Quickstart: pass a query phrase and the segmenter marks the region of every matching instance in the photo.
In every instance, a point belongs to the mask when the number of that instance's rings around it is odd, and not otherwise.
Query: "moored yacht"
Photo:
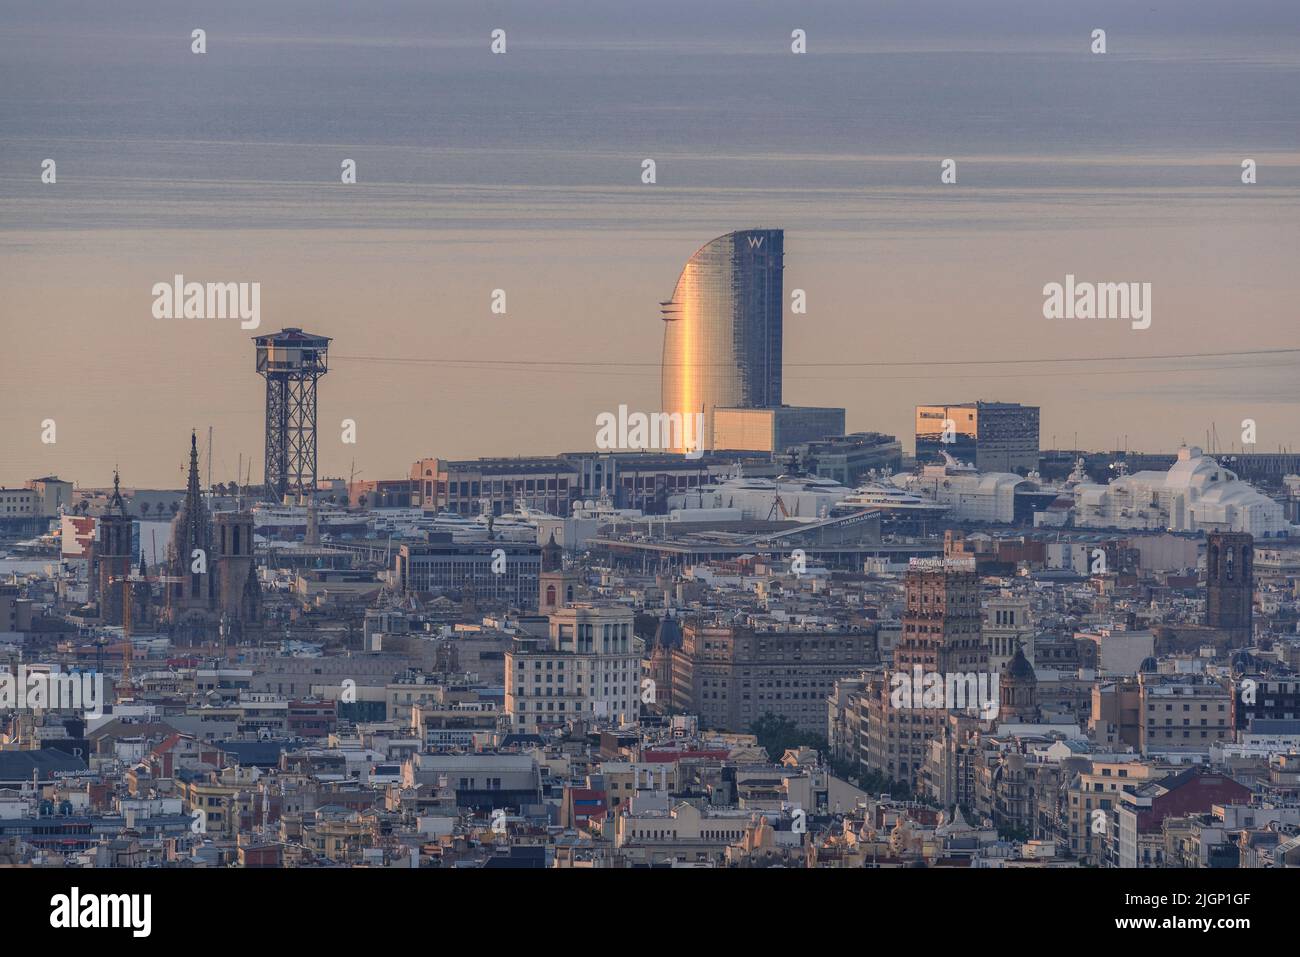
[[[948,506],[914,492],[893,485],[871,482],[860,486],[835,506],[835,511],[842,513],[868,508],[873,508],[899,512],[921,513],[935,515],[941,514],[950,510]]]
[[[668,500],[669,509],[738,509],[746,520],[775,521],[787,520],[816,521],[827,516],[835,504],[851,494],[852,490],[832,480],[816,476],[799,476],[783,475],[773,478],[736,476],[671,495]]]

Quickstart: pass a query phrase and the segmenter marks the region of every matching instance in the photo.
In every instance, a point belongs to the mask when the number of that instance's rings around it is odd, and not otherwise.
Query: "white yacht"
[[[489,519],[487,514],[465,515],[451,511],[427,512],[419,508],[388,508],[375,510],[372,514],[371,526],[375,535],[417,539],[430,532],[451,534],[454,542],[482,542],[490,540],[513,542],[532,542],[536,540],[539,519],[554,518],[546,513],[520,505],[511,513]]]
[[[26,558],[32,556],[57,556],[61,555],[62,539],[61,531],[55,530],[31,539],[12,543],[8,546],[14,557]]]
[[[860,486],[836,505],[835,509],[838,513],[870,508],[884,509],[888,511],[937,515],[948,511],[949,507],[932,499],[896,486],[874,482],[870,482]]]
[[[816,521],[826,517],[834,505],[851,494],[852,490],[832,480],[815,476],[796,476],[782,475],[774,479],[737,476],[670,495],[668,501],[669,509],[738,509],[746,520],[779,520]]]
[[[537,529],[540,520],[556,518],[548,513],[521,504],[511,513],[491,518],[490,524],[488,514],[482,513],[474,517],[473,521],[481,531],[485,539],[490,535],[493,540],[515,542],[536,542],[538,534]]]
[[[252,507],[255,534],[264,539],[291,539],[305,535],[308,524],[308,507],[297,505],[258,504]],[[364,512],[351,512],[338,506],[318,505],[317,524],[322,536],[359,536],[365,533],[369,518]]]
[[[616,508],[607,496],[597,500],[574,501],[572,516],[576,519],[595,521],[599,523],[608,524],[620,521],[632,521],[643,517],[643,510],[633,508]]]

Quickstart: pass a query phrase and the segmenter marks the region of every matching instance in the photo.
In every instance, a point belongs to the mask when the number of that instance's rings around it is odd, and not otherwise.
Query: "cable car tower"
[[[318,379],[327,373],[327,351],[330,338],[307,333],[296,327],[288,327],[277,333],[255,337],[257,371],[266,379],[265,434],[265,498],[283,504],[288,496],[295,503],[315,492],[317,472],[317,410],[316,387]]]

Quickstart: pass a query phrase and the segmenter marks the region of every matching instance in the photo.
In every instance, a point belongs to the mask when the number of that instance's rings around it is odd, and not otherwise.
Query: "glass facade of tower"
[[[661,304],[665,330],[662,364],[662,412],[681,415],[693,434],[696,413],[704,412],[703,436],[687,436],[678,450],[712,447],[715,408],[760,408],[780,406],[782,387],[783,286],[783,231],[777,228],[736,231],[711,241],[696,252],[685,265],[670,300]]]
[[[959,405],[916,407],[916,458],[922,462],[939,462],[945,452],[959,461],[974,465],[981,471],[1015,472],[1022,475],[1039,468],[1039,408],[1012,403],[978,401]]]

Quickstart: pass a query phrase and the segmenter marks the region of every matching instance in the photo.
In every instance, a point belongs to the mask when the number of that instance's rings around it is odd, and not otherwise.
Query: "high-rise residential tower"
[[[772,408],[782,405],[783,271],[783,229],[750,229],[728,233],[702,246],[685,264],[669,301],[661,303],[665,332],[662,362],[662,413],[681,415],[683,439],[674,452],[711,446],[715,408]],[[697,413],[703,413],[702,436],[694,436]]]
[[[983,638],[979,580],[972,559],[914,559],[905,578],[906,606],[903,615],[903,635],[894,650],[894,675],[938,675],[940,687],[945,687],[951,675],[990,675],[988,647]],[[908,786],[919,786],[929,741],[939,736],[953,704],[930,707],[922,695],[903,694],[896,700],[893,677],[888,672],[868,704],[868,767]]]

